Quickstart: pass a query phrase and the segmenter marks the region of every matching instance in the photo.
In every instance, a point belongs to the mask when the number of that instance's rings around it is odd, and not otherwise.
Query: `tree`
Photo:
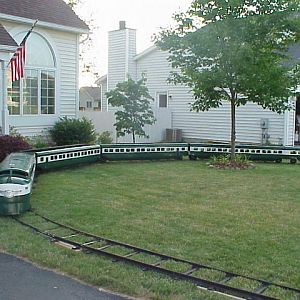
[[[98,68],[95,63],[96,58],[93,52],[95,46],[94,45],[95,38],[94,37],[95,31],[97,30],[97,26],[95,24],[95,19],[93,18],[93,14],[87,11],[88,4],[88,0],[64,0],[69,7],[89,26],[90,32],[86,34],[81,35],[80,38],[79,66],[81,75],[82,78],[83,75],[93,81],[95,81],[98,75]]]
[[[80,0],[65,0],[65,1],[67,4],[68,5],[73,9],[80,3]]]
[[[128,80],[117,84],[116,88],[106,93],[108,103],[115,107],[121,108],[115,113],[116,117],[116,122],[115,124],[118,136],[125,136],[125,134],[132,134],[133,144],[136,140],[136,136],[140,136],[148,137],[143,129],[145,125],[151,125],[155,123],[154,115],[149,102],[154,100],[150,95],[148,89],[145,84],[146,80],[144,77],[137,81],[135,81],[129,77]]]
[[[176,27],[161,32],[156,38],[156,43],[162,50],[169,51],[169,59],[175,71],[171,72],[169,80],[174,83],[183,83],[190,87],[194,95],[195,99],[190,109],[198,112],[220,107],[224,101],[229,101],[231,109],[231,160],[235,160],[235,152],[236,130],[235,122],[236,116],[236,107],[243,105],[250,101],[276,112],[281,113],[293,107],[289,99],[295,93],[296,87],[299,82],[299,70],[289,55],[288,46],[299,41],[300,33],[299,18],[295,17],[299,11],[299,0],[243,0],[194,0],[187,13],[179,13],[174,16]]]

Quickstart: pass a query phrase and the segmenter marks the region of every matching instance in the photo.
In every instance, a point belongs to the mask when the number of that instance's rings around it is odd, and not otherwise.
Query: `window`
[[[54,114],[55,112],[55,73],[52,71],[42,71],[41,74],[41,113],[44,114]]]
[[[92,108],[92,101],[87,101],[86,104],[87,109],[88,108]]]
[[[158,107],[161,108],[167,108],[168,106],[168,94],[166,93],[159,93],[158,96]]]
[[[8,87],[8,100],[7,98],[9,113],[11,115],[51,115],[55,114],[56,72],[54,56],[52,51],[46,40],[38,34],[33,32],[26,41],[26,59],[25,74],[24,78],[18,81],[12,82],[9,75],[7,87]],[[17,42],[21,41],[26,33],[20,33],[14,37]]]
[[[101,111],[101,101],[95,101],[95,105],[94,103],[95,107],[94,105],[94,110]]]
[[[8,86],[8,95],[7,102],[10,115],[19,115],[21,110],[20,105],[21,105],[20,94],[20,81],[16,81],[9,85]]]
[[[33,115],[38,114],[38,72],[35,70],[26,70],[25,75],[25,79],[23,79],[23,114],[26,115]]]

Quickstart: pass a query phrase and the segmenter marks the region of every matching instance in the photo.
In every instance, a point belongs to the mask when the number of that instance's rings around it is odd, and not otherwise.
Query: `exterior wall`
[[[102,104],[102,100],[101,102],[102,96],[102,91],[101,89],[101,93],[98,98],[94,98],[83,88],[82,87],[79,91],[79,106],[80,110],[87,111],[101,111],[101,107],[100,109],[98,105],[100,101],[101,106]],[[91,106],[92,107],[88,107],[87,103],[90,102]]]
[[[79,105],[80,109],[87,110],[93,110],[94,103],[94,99],[87,93],[84,91],[80,90],[79,93]],[[87,107],[87,102],[91,102],[92,103],[92,107]]]
[[[114,112],[92,112],[88,111],[82,112],[82,110],[79,114],[80,117],[85,117],[91,120],[95,127],[97,133],[101,133],[105,131],[111,132],[113,138],[113,142],[124,143],[132,143],[132,137],[128,135],[121,137],[117,138],[116,133],[115,127],[113,125],[116,121],[115,117]],[[145,126],[145,131],[150,137],[149,139],[145,138],[141,138],[137,137],[135,142],[140,143],[161,142],[166,138],[165,133],[167,128],[171,128],[171,111],[167,109],[163,111],[158,110],[154,110],[154,114],[158,121],[154,125],[150,126]]]
[[[190,111],[190,104],[194,99],[188,88],[181,85],[174,86],[167,83],[167,79],[171,70],[171,67],[167,60],[168,53],[156,49],[137,59],[137,73],[139,78],[142,73],[146,74],[148,88],[152,96],[155,100],[154,106],[158,107],[157,97],[157,93],[162,92],[167,92],[168,96],[169,108],[172,112],[172,128],[182,129],[184,139],[189,140],[213,141],[228,142],[230,139],[230,107],[228,103],[224,103],[219,109],[212,109],[207,112],[194,113]],[[294,113],[280,115],[264,109],[253,103],[249,103],[245,106],[237,108],[237,118],[236,122],[237,128],[237,142],[248,143],[262,143],[262,136],[261,119],[268,119],[268,126],[267,133],[269,136],[268,142],[275,144],[281,144],[285,142],[288,145],[293,145],[294,139]],[[287,137],[285,141],[284,137],[286,133]]]
[[[108,90],[114,89],[117,83],[122,82],[126,80],[128,75],[135,80],[136,78],[136,64],[133,58],[136,54],[136,30],[127,28],[109,32],[108,60],[108,71],[107,84]],[[108,110],[112,109],[110,106]]]
[[[9,128],[7,122],[4,121],[8,119],[7,100],[6,102],[7,96],[7,92],[5,84],[5,82],[7,74],[7,69],[6,67],[8,63],[10,55],[10,53],[6,51],[0,51],[0,134],[8,134],[9,132]]]
[[[46,39],[53,51],[56,62],[56,110],[54,115],[39,115],[9,116],[8,121],[10,126],[15,127],[19,133],[29,136],[43,133],[45,131],[49,128],[61,117],[65,116],[72,117],[76,117],[78,113],[78,103],[79,99],[78,88],[78,34],[53,30],[36,27],[33,32],[39,33]],[[1,22],[12,36],[14,36],[20,32],[28,32],[28,24],[26,27],[10,22]]]
[[[108,106],[106,94],[107,90],[107,80],[105,80],[98,85],[101,86],[101,103],[102,111],[106,112],[107,110],[108,112]]]
[[[108,64],[108,90],[115,88],[116,84],[125,80],[125,70],[126,48],[126,30],[114,31],[109,33]]]
[[[56,112],[61,116],[76,117],[78,112],[79,94],[79,87],[78,83],[79,73],[78,69],[79,61],[78,44],[77,46],[78,35],[74,34],[55,31],[51,31],[50,33],[54,40],[55,46],[57,50],[57,55],[56,55],[58,63],[57,68],[58,72],[57,85],[59,93],[57,97],[59,111]]]

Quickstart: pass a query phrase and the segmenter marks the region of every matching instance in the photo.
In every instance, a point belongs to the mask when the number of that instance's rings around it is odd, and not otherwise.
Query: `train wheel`
[[[297,159],[295,158],[291,158],[290,161],[291,164],[296,164],[297,163]]]

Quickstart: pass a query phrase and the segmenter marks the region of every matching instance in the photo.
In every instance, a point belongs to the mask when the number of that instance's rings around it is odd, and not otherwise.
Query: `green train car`
[[[30,209],[30,196],[34,179],[36,165],[35,158],[34,154],[26,153],[13,153],[8,156],[5,159],[0,165],[0,215],[16,215],[26,211]]]
[[[156,144],[101,144],[101,156],[102,160],[106,161],[127,160],[147,160],[170,159],[175,159],[180,160],[184,156],[188,155],[188,143],[158,143]]]
[[[101,160],[100,155],[101,153],[99,145],[82,145],[78,146],[68,146],[36,151],[35,153],[37,165],[37,168],[41,170],[46,170],[55,168],[59,168],[68,167],[74,165],[78,165],[84,163],[91,163],[96,162]]]
[[[285,159],[289,159],[291,163],[296,163],[300,158],[300,147],[289,147],[277,146],[243,145],[237,145],[235,150],[236,154],[243,155],[252,160],[269,161],[280,162]],[[231,153],[231,146],[222,144],[210,144],[194,143],[189,144],[189,155],[190,159],[205,158],[209,158],[215,156],[225,155]]]

